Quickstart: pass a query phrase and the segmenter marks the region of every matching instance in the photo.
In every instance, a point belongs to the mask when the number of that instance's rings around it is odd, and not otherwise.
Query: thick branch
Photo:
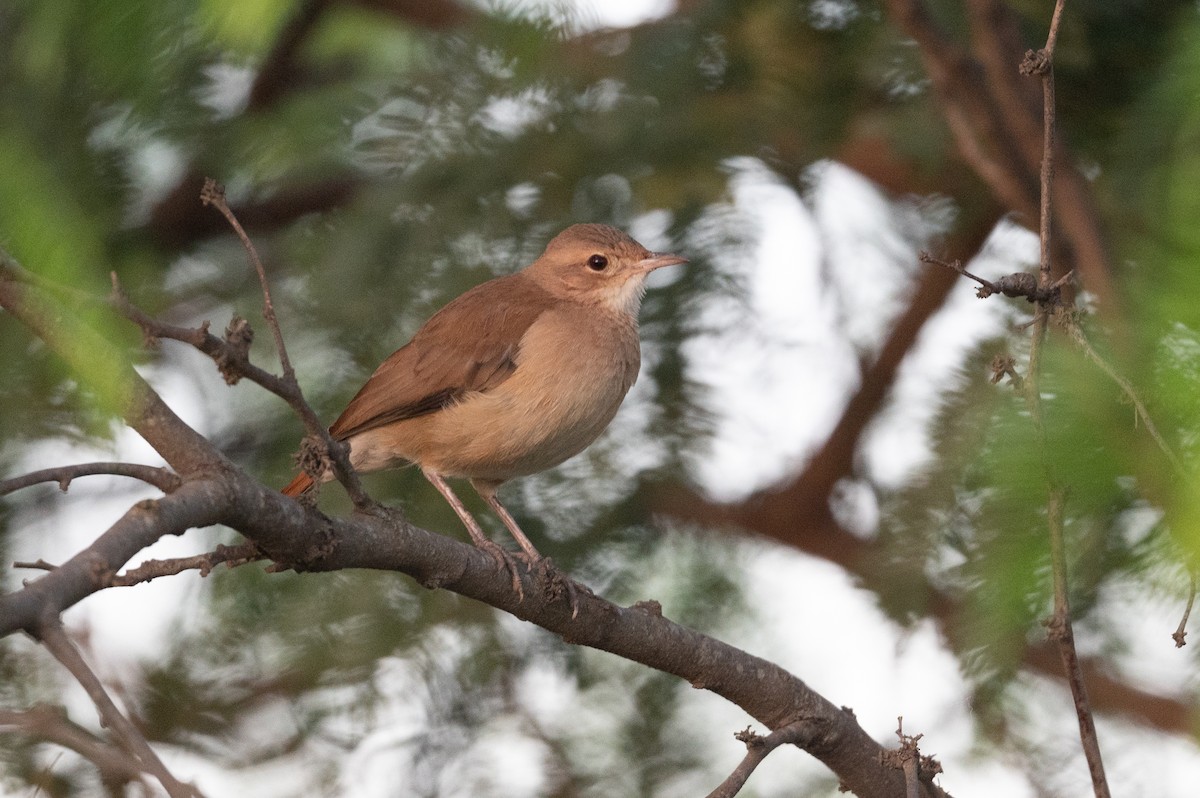
[[[191,481],[153,505],[177,518],[193,504],[212,511],[214,493],[222,498],[222,521],[244,533],[277,560],[302,570],[321,571],[349,568],[369,568],[405,572],[427,587],[442,587],[481,601],[554,632],[568,642],[597,648],[669,673],[732,701],[772,730],[803,720],[815,730],[807,750],[831,768],[852,791],[861,796],[893,796],[903,787],[903,775],[880,764],[883,750],[848,713],[811,690],[804,682],[775,665],[663,618],[654,601],[624,609],[592,595],[578,595],[578,618],[573,621],[570,602],[555,580],[522,570],[523,602],[517,599],[508,576],[487,553],[465,543],[420,529],[385,511],[339,519],[328,518],[285,497],[238,472],[229,472],[210,482]],[[144,529],[135,526],[149,514],[136,507],[85,552],[14,593],[0,597],[0,636],[73,604],[107,584],[110,575],[148,540],[173,531],[163,520]]]
[[[332,5],[331,0],[303,0],[296,7],[292,16],[282,28],[259,70],[250,91],[247,103],[247,111],[254,111],[270,106],[291,86],[295,84],[300,73],[297,62],[297,54],[314,30],[327,9]]]
[[[21,630],[33,631],[58,616],[61,611],[110,584],[113,577],[133,556],[165,535],[181,535],[189,529],[218,523],[227,512],[229,499],[219,483],[200,480],[187,482],[172,494],[156,500],[144,500],[135,504],[115,523],[88,547],[40,578],[25,582],[22,589],[0,596],[0,636]]]
[[[351,0],[354,4],[364,8],[391,15],[410,25],[420,26],[434,30],[442,30],[462,24],[471,20],[476,13],[472,7],[448,0]]]
[[[255,111],[269,107],[288,91],[299,84],[298,76],[303,76],[308,69],[298,57],[305,44],[310,40],[319,23],[329,9],[336,4],[333,0],[303,0],[296,7],[293,14],[281,28],[270,50],[265,57],[249,94],[247,111]],[[444,29],[466,22],[474,14],[465,7],[449,0],[353,0],[356,5],[392,16],[406,23],[436,29]]]
[[[299,88],[310,88],[319,81],[342,80],[347,73],[327,71],[322,76],[300,56],[334,3],[329,0],[301,0],[292,15],[281,28],[260,66],[247,98],[246,113],[261,113],[279,105],[280,101]],[[353,199],[365,182],[362,175],[347,173],[308,183],[293,181],[272,195],[238,205],[234,210],[247,229],[255,231],[278,229],[305,215],[340,207]],[[182,250],[196,240],[218,233],[223,228],[214,217],[195,213],[195,200],[204,179],[198,166],[203,159],[198,153],[181,179],[153,209],[144,230],[161,246]],[[439,30],[466,23],[478,13],[472,8],[449,0],[351,0],[351,4],[382,13],[408,24]]]
[[[313,524],[303,524],[299,506],[274,493],[260,498],[266,503],[251,521],[273,520],[265,529],[236,525],[269,552],[286,545],[293,551],[323,551],[321,558],[304,566],[311,570],[360,567],[405,571],[427,587],[443,587],[498,608],[562,636],[566,642],[600,649],[685,679],[695,687],[709,690],[737,704],[771,730],[802,721],[816,730],[806,750],[830,767],[855,795],[895,796],[904,778],[879,764],[883,748],[865,733],[850,714],[811,690],[804,682],[775,665],[663,618],[656,602],[644,602],[624,609],[587,593],[577,596],[578,617],[573,620],[571,604],[554,583],[522,571],[524,601],[518,600],[506,575],[485,552],[460,542],[399,522],[390,524],[372,516],[328,520],[324,533]],[[235,507],[255,507],[254,499],[235,500]]]
[[[963,159],[978,173],[1002,204],[1030,218],[1036,216],[1036,185],[1034,173],[1022,155],[1020,146],[1010,136],[999,110],[991,100],[980,65],[950,39],[938,26],[923,0],[885,0],[885,6],[902,31],[913,38],[919,46],[921,57]]]

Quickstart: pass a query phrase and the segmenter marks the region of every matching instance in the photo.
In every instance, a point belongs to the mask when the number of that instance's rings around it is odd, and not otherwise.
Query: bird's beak
[[[645,272],[649,272],[659,268],[680,264],[688,263],[688,259],[677,255],[664,253],[653,253],[651,256],[643,259],[638,262],[639,269]]]

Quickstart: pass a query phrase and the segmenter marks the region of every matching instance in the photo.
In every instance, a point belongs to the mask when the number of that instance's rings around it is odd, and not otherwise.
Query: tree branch
[[[219,481],[198,479],[185,482],[178,490],[160,499],[138,501],[88,547],[42,577],[24,583],[23,588],[0,596],[0,637],[22,629],[33,633],[67,608],[111,584],[114,575],[136,554],[165,535],[181,535],[189,529],[219,523],[229,512],[229,498]]]
[[[17,277],[23,270],[7,252],[0,248],[0,307],[19,320],[44,341],[98,394],[100,401],[117,412],[137,432],[182,476],[233,468],[232,464],[201,435],[186,425],[161,399],[114,346],[78,318],[44,296],[43,292]]]
[[[74,751],[89,761],[99,770],[102,781],[107,785],[116,787],[133,782],[141,782],[144,778],[143,770],[138,759],[121,748],[103,740],[82,727],[70,721],[64,708],[40,704],[23,711],[11,710],[0,710],[0,728],[20,733],[37,740],[50,742]]]
[[[1011,62],[1020,55],[1018,34],[1010,9],[994,0],[971,0],[966,6],[972,33],[973,53],[966,52],[940,28],[923,0],[885,0],[885,7],[900,29],[914,39],[962,159],[981,177],[1001,204],[1031,220],[1039,217],[1038,162],[1043,148],[1039,139],[1038,108],[1014,78]],[[1053,210],[1063,226],[1067,247],[1060,247],[1058,265],[1063,273],[1077,268],[1085,285],[1099,298],[1102,309],[1115,324],[1121,320],[1120,299],[1112,283],[1112,267],[1089,183],[1073,164],[1065,147],[1058,143],[1055,152],[1059,167],[1054,184],[1058,197]]]
[[[218,545],[212,552],[186,557],[163,560],[148,560],[135,568],[113,576],[109,581],[109,587],[126,587],[150,581],[156,578],[178,574],[186,570],[198,570],[200,576],[205,577],[218,565],[223,563],[232,568],[262,559],[266,556],[251,542],[235,546]]]
[[[312,508],[306,508],[236,471],[220,476],[219,482],[189,481],[157,505],[198,501],[208,509],[214,492],[222,497],[224,510],[219,520],[243,532],[277,560],[298,570],[315,571],[366,568],[406,572],[427,588],[441,587],[481,601],[558,634],[569,643],[594,647],[683,678],[697,688],[707,689],[738,705],[772,730],[803,720],[818,730],[807,750],[832,769],[853,792],[863,797],[894,795],[903,783],[902,774],[881,765],[882,748],[857,723],[852,714],[837,707],[780,667],[662,617],[653,601],[625,608],[583,592],[577,596],[578,618],[552,578],[536,572],[521,571],[524,601],[518,601],[507,575],[488,554],[468,544],[412,526],[382,507],[376,515],[357,514],[347,518],[326,518]],[[0,596],[0,635],[7,634],[48,613],[71,605],[108,585],[125,552],[140,550],[141,544],[127,542],[134,535],[114,526],[86,551],[15,593]],[[81,563],[97,576],[80,588],[77,572]],[[143,535],[158,537],[166,523]],[[115,541],[127,543],[108,558]],[[136,506],[129,515],[141,517]]]
[[[226,219],[243,245],[259,279],[264,301],[263,314],[272,333],[283,373],[281,382],[287,391],[277,394],[286,400],[303,422],[311,439],[319,442],[324,456],[320,460],[329,462],[335,476],[347,491],[355,507],[361,510],[375,504],[363,488],[357,473],[351,466],[349,460],[349,447],[342,442],[334,441],[303,394],[288,356],[280,327],[276,317],[265,270],[254,246],[225,200],[223,189],[213,179],[207,179],[200,195],[203,203],[215,207]]]
[[[303,0],[295,6],[292,17],[281,28],[270,50],[260,66],[250,90],[247,102],[247,111],[256,111],[271,106],[288,88],[296,83],[300,70],[297,63],[297,54],[308,39],[327,10],[332,4],[332,0]]]
[[[678,487],[661,491],[649,500],[657,510],[678,517],[710,525],[734,524],[833,561],[854,563],[869,549],[865,541],[848,534],[832,534],[841,531],[830,510],[830,495],[839,480],[854,474],[854,464],[864,431],[887,399],[903,361],[916,342],[926,322],[941,308],[957,280],[948,270],[930,267],[921,274],[908,306],[896,320],[874,360],[863,371],[859,387],[849,399],[829,436],[799,474],[780,484],[765,489],[735,504],[713,503],[689,488]],[[954,235],[953,249],[971,253],[979,251],[996,220],[988,216]],[[829,535],[811,533],[816,530],[831,530]]]
[[[1071,339],[1092,362],[1119,387],[1121,391],[1132,405],[1143,427],[1159,447],[1179,477],[1186,475],[1186,469],[1182,461],[1174,452],[1161,433],[1151,417],[1148,410],[1132,383],[1123,376],[1097,352],[1090,342],[1073,314],[1065,312],[1055,313],[1055,318],[1066,331]]]
[[[318,75],[311,65],[301,61],[300,55],[332,5],[356,5],[411,25],[440,30],[468,22],[479,13],[471,7],[449,0],[351,0],[339,3],[328,0],[300,0],[290,18],[282,25],[259,67],[247,98],[245,113],[261,113],[275,107],[296,88],[311,87],[318,82],[329,83],[330,77],[342,80],[346,74]],[[260,231],[279,228],[305,215],[339,207],[351,201],[366,181],[361,175],[347,171],[329,178],[306,183],[291,182],[271,196],[239,204],[234,210],[247,229]],[[176,185],[155,205],[143,230],[161,246],[180,250],[199,239],[219,233],[222,228],[212,217],[195,213],[194,202],[204,180],[199,167],[203,153],[195,153],[190,164]]]
[[[96,675],[87,664],[78,650],[70,640],[58,620],[54,620],[38,627],[35,635],[52,655],[59,660],[86,691],[96,706],[103,725],[113,731],[120,743],[122,748],[137,760],[141,768],[155,776],[172,798],[198,798],[202,794],[192,786],[181,783],[170,773],[138,729],[118,709]]]
[[[117,276],[114,272],[111,276],[113,286],[107,301],[110,307],[140,328],[148,344],[154,347],[159,339],[176,340],[190,345],[214,361],[227,384],[233,385],[246,378],[282,398],[288,399],[289,386],[283,379],[251,363],[248,358],[249,348],[254,333],[245,320],[237,316],[232,318],[222,339],[209,332],[210,325],[207,321],[195,328],[172,325],[153,318],[133,304],[120,284]]]
[[[733,736],[747,745],[747,753],[734,771],[716,788],[706,798],[732,798],[742,789],[749,777],[761,762],[773,751],[782,745],[789,744],[803,745],[816,731],[801,721],[781,728],[764,737],[760,736],[749,729],[737,733]]]
[[[171,493],[181,485],[181,479],[177,474],[167,469],[148,465],[118,462],[95,462],[89,463],[43,469],[16,477],[0,481],[0,496],[38,484],[46,482],[57,482],[61,491],[66,492],[74,478],[95,475],[111,475],[128,477],[140,480],[157,488],[165,493]]]
[[[1065,490],[1050,469],[1046,456],[1047,446],[1044,416],[1041,403],[1041,355],[1049,317],[1057,308],[1039,301],[1039,314],[1034,320],[1025,397],[1035,429],[1049,488],[1047,516],[1053,579],[1054,613],[1047,625],[1049,637],[1058,644],[1063,667],[1075,706],[1081,741],[1096,798],[1108,798],[1110,793],[1106,778],[1093,715],[1075,645],[1070,611],[1064,523]],[[1040,77],[1043,91],[1043,150],[1040,180],[1040,254],[1038,288],[1048,290],[1054,281],[1052,258],[1052,216],[1055,161],[1056,106],[1053,66],[1053,56],[1064,3],[1056,0],[1046,46],[1038,52],[1028,51],[1020,67],[1022,74]]]
[[[318,24],[331,7],[338,4],[332,0],[302,0],[296,7],[292,15],[281,28],[270,50],[264,59],[249,93],[247,111],[256,111],[269,107],[298,83],[297,76],[305,74],[305,67],[299,63],[298,54],[311,37]],[[437,29],[442,29],[463,23],[470,19],[474,12],[451,0],[351,0],[354,5],[392,16],[406,23]]]
[[[284,381],[294,385],[296,381],[295,373],[289,358],[275,311],[264,266],[254,246],[226,201],[223,188],[215,180],[207,178],[200,193],[200,200],[204,205],[214,207],[225,218],[245,249],[249,260],[258,278],[264,302],[263,315],[273,336],[276,352],[281,364]]]
[[[1197,591],[1197,581],[1194,571],[1190,575],[1190,588],[1188,597],[1184,611],[1176,630],[1171,636],[1174,641],[1177,648],[1181,648],[1186,645],[1186,639],[1187,633],[1186,629],[1189,618],[1194,605]]]

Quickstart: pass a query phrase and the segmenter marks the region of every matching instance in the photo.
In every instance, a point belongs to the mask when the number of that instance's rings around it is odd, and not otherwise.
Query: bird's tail
[[[285,487],[280,491],[285,495],[293,497],[298,496],[308,490],[314,484],[314,480],[307,473],[301,472]]]

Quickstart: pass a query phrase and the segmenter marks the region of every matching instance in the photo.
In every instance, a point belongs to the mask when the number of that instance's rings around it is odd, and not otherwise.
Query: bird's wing
[[[408,344],[388,356],[329,429],[334,438],[344,440],[371,429],[440,410],[470,392],[490,390],[507,379],[517,368],[516,360],[521,338],[533,322],[550,306],[551,296],[525,275],[520,273],[491,280],[464,293],[429,319]]]

